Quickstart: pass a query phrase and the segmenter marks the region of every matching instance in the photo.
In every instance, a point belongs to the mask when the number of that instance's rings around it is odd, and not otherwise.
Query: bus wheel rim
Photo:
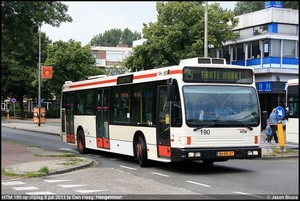
[[[137,147],[137,158],[140,159],[141,157],[141,145],[139,142],[136,147]]]

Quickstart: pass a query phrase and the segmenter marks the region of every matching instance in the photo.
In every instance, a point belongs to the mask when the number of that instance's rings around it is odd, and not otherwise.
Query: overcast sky
[[[127,28],[132,31],[136,31],[142,33],[143,23],[156,22],[157,20],[156,1],[134,2],[112,2],[105,2],[101,1],[95,2],[77,2],[65,1],[61,2],[68,5],[68,13],[73,19],[73,23],[62,23],[60,27],[56,28],[49,25],[43,25],[41,29],[53,42],[60,40],[67,42],[70,38],[76,41],[80,41],[82,46],[88,44],[93,37],[99,34],[103,34],[104,32],[114,28],[123,30]],[[223,1],[219,2],[221,7],[231,9],[233,10],[236,1]]]

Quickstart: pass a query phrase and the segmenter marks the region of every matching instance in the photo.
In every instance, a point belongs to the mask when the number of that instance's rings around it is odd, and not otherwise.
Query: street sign
[[[16,98],[12,98],[11,101],[12,103],[16,103]]]
[[[43,103],[43,100],[45,99],[40,98],[40,103]]]
[[[275,114],[278,119],[283,119],[285,115],[285,111],[283,107],[279,106],[277,108],[276,106]]]

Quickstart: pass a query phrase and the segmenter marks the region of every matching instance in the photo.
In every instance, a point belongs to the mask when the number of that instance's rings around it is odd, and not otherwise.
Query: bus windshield
[[[250,126],[258,126],[260,122],[259,105],[258,97],[256,95],[256,89],[252,87],[228,86],[220,86],[222,85],[214,86],[198,86],[191,85],[189,86],[183,86],[184,102],[186,110],[186,122],[188,126],[206,126],[208,125],[218,127],[227,127]]]

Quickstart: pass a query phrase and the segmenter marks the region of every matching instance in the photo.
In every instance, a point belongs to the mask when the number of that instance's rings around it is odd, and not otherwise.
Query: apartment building
[[[262,111],[266,111],[270,113],[274,107],[281,106],[285,106],[285,85],[287,80],[297,78],[299,77],[299,11],[297,10],[282,8],[279,6],[274,7],[270,6],[262,10],[238,16],[239,20],[239,25],[233,31],[237,32],[241,35],[236,42],[228,41],[223,49],[219,50],[213,48],[210,49],[211,57],[224,58],[230,64],[253,67],[255,71],[256,82]]]
[[[117,47],[113,47],[95,46],[91,47],[91,51],[93,56],[96,60],[96,62],[95,66],[99,67],[100,68],[107,69],[111,67],[118,67],[122,66],[122,63],[126,57],[130,55],[132,51],[132,48],[129,48],[127,44],[118,44]]]

